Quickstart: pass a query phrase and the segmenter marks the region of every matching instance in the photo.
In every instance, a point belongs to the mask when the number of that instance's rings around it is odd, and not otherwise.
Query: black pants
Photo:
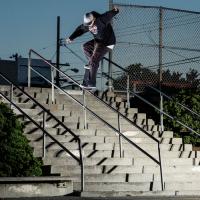
[[[86,69],[85,72],[84,77],[83,84],[88,85],[96,86],[96,78],[99,65],[99,63],[105,55],[109,50],[110,49],[103,44],[99,43],[98,43],[93,40],[89,41],[84,44],[83,45],[83,49],[84,53],[86,56],[89,62],[88,64],[90,69]]]

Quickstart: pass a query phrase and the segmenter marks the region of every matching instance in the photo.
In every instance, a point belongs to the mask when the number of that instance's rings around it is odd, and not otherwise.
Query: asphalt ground
[[[200,195],[199,197],[195,196],[176,196],[162,197],[156,196],[148,197],[128,197],[83,197],[65,196],[61,196],[57,197],[32,197],[26,198],[28,197],[20,198],[0,198],[0,200],[200,200]]]

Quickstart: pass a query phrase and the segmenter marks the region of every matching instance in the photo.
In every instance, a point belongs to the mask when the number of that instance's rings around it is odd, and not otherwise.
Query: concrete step
[[[61,121],[65,122],[74,121],[72,122],[76,121],[81,123],[84,124],[84,118],[80,117],[83,116],[83,113],[80,113],[80,115],[71,115],[71,112],[60,111],[58,112],[53,112],[51,113]],[[34,120],[41,121],[43,120],[43,113],[41,109],[40,110],[36,109],[31,109],[23,108],[22,110],[27,114],[33,118]],[[150,120],[142,119],[136,119],[135,118],[134,123],[138,124],[143,125],[153,126],[154,124],[155,123]],[[106,121],[108,123],[112,124],[116,127],[118,124],[116,116],[114,120],[114,118],[109,118],[102,116],[102,119]],[[93,122],[94,123],[98,123],[100,120],[98,118],[94,117],[87,117],[87,121]],[[121,126],[125,125],[128,126],[133,126],[131,123],[126,120],[120,120],[120,124]],[[21,116],[22,115],[20,111],[17,109],[13,109],[16,114]],[[47,117],[48,121],[52,120],[56,121],[49,115],[47,115]],[[63,115],[60,115],[61,114]],[[26,118],[25,119],[26,121]]]
[[[173,132],[171,131],[164,131],[162,135],[161,136],[159,131],[147,131],[148,133],[156,138],[162,137],[160,138],[172,138],[173,136]],[[137,130],[131,130],[133,131],[128,131],[122,132],[125,136],[130,137],[148,137],[148,138],[150,137],[146,135],[143,131]],[[116,133],[113,131],[108,129],[106,130],[96,129],[98,130],[94,129],[93,130],[96,130],[96,135],[107,136],[113,136],[117,135],[118,137],[118,133]],[[85,129],[87,130],[91,130],[93,129]],[[79,131],[78,129],[77,131]]]
[[[99,191],[104,192],[111,191],[109,192],[122,191],[136,191],[138,192],[149,191],[151,187],[151,183],[149,182],[144,182],[126,183],[128,182],[122,183],[116,182],[111,183],[105,182],[105,183],[103,182],[99,183],[98,181],[97,183],[91,182],[87,182],[85,185],[85,190],[83,191]],[[74,188],[80,188],[80,183],[76,183],[75,181],[74,186]]]
[[[150,119],[142,119],[141,118],[137,119],[131,120],[133,123],[145,125],[155,125],[154,121],[153,121]],[[107,115],[103,116],[105,115],[99,115],[100,117],[108,123],[113,124],[115,124],[115,127],[117,123],[118,125],[118,120],[117,115],[112,117],[113,118],[109,117],[105,116]],[[120,119],[120,125],[132,125],[128,120],[124,119]],[[99,122],[99,119],[95,118],[97,117],[92,117],[88,116],[87,119],[87,120],[91,121],[90,120],[95,123]],[[83,119],[83,117],[81,121],[85,120]]]
[[[119,137],[117,136],[103,136],[97,135],[99,136],[91,135],[88,138],[88,135],[80,135],[79,138],[80,138],[82,143],[110,143],[119,144]],[[150,138],[146,137],[135,137],[129,136],[128,139],[133,142],[137,144],[155,144],[155,141]],[[159,142],[160,140],[160,144],[182,144],[182,139],[180,138],[156,138]],[[68,135],[66,131],[66,134],[64,135],[55,135],[54,133],[54,136],[58,141],[63,142],[71,142],[74,137],[68,133]],[[27,135],[28,139],[32,141],[38,141],[38,139],[44,134],[38,134],[34,133],[36,134],[31,134]],[[126,144],[129,142],[121,138],[121,139],[122,144]],[[47,142],[50,142],[51,140],[52,139],[47,136],[46,139]],[[76,130],[74,131],[75,135],[77,133]],[[53,128],[50,128],[50,132],[52,129]],[[39,132],[42,133],[42,132],[43,131]]]
[[[106,198],[106,197],[110,199],[124,199],[134,198],[134,200],[162,200],[160,199],[167,200],[176,199],[175,194],[176,196],[178,192],[174,191],[85,191],[81,193],[81,197],[94,198]],[[197,200],[194,196],[194,198],[185,197],[181,197],[181,199],[179,198],[177,198],[177,200]],[[163,197],[167,196],[166,197],[166,198]]]
[[[163,171],[163,174],[167,174],[171,173],[172,174],[177,174],[181,173],[185,174],[190,173],[199,173],[200,169],[200,166],[199,165],[195,165],[195,163],[192,164],[194,165],[180,165],[166,166],[168,167],[164,166],[162,167]],[[159,166],[145,165],[143,167],[143,173],[149,173],[160,174],[160,168]]]
[[[142,166],[146,165],[151,166],[157,166],[157,164],[152,160],[148,158],[85,158],[84,161],[84,165],[92,166],[97,165],[127,165]],[[199,161],[199,159],[191,158],[169,158],[167,159],[162,159],[162,166],[193,166],[193,162],[195,161]],[[58,158],[53,157],[49,158],[44,158],[43,161],[45,165],[61,165],[62,162],[62,165],[77,165],[78,163],[72,158]]]
[[[82,153],[83,157],[90,158],[115,158],[115,157],[119,158],[120,156],[120,151],[118,150],[85,150],[83,149]],[[196,152],[186,151],[170,151],[162,150],[161,153],[163,159],[174,158],[200,158],[200,154],[196,155]],[[133,151],[135,152],[128,150],[122,150],[121,155],[121,157],[126,158],[147,158],[147,156],[145,154],[138,150]],[[64,150],[58,149],[47,149],[46,152],[46,156],[49,157],[58,157],[63,158],[70,157],[70,155],[66,152]],[[37,157],[41,157],[43,152],[42,151],[41,147],[40,149],[35,149],[34,151],[34,155]],[[148,153],[155,158],[158,159],[158,152],[156,151],[150,151],[149,149]],[[79,150],[71,150],[71,152],[75,155],[79,156]]]
[[[103,165],[132,165],[133,163],[133,159],[131,158],[98,158],[85,158],[84,161],[84,166],[88,166]],[[43,158],[43,161],[45,165],[78,165],[77,161],[75,159],[71,158],[64,159],[62,158]]]
[[[94,136],[98,136],[107,137],[105,136],[112,137],[118,137],[118,133],[117,133],[114,131],[105,130],[95,129],[72,129],[71,128],[72,132],[76,133],[76,135]],[[160,133],[157,131],[149,131],[147,132],[155,138],[173,138],[173,132],[169,131],[164,131],[164,132],[161,136]],[[128,132],[123,132],[124,135],[128,137],[137,138],[149,138],[149,136],[148,136],[141,131],[126,131]],[[64,128],[46,128],[47,131],[54,135],[66,135],[68,134],[65,130]],[[34,134],[38,135],[43,133],[40,129],[36,128],[30,127],[30,125],[27,125],[24,131],[28,134]]]
[[[79,127],[79,123],[77,122],[65,122],[63,123],[67,128],[72,129],[77,129]],[[46,124],[46,128],[61,128],[64,126],[57,124],[59,123],[55,123],[47,122]],[[32,129],[38,128],[35,126],[37,125],[35,125],[31,122],[29,121],[25,123],[26,127]],[[38,123],[42,128],[42,122],[38,122]]]
[[[95,166],[84,166],[84,173],[89,175],[92,174],[139,174],[137,173],[144,174],[154,174],[154,177],[157,177],[158,180],[160,180],[160,167],[158,166],[150,166],[146,165],[142,166],[124,165],[120,166],[120,165],[97,165]],[[199,174],[200,166],[181,166],[177,165],[179,166],[164,166],[162,167],[164,180],[168,180],[167,179],[168,176],[174,178],[172,177],[176,174],[180,177],[182,173],[183,178],[185,175],[186,177],[192,174],[193,175],[199,178]],[[55,173],[57,172],[61,173],[62,176],[67,176],[71,175],[72,176],[80,174],[80,166],[76,165],[76,166],[57,165],[55,166],[51,166],[51,173]]]
[[[127,174],[129,173],[124,174],[121,173],[117,174],[86,174],[84,178],[85,178],[85,182],[100,182],[98,183],[105,182],[109,183],[118,182],[120,183],[127,182],[131,183],[136,182],[153,182],[160,183],[160,175],[155,175],[151,173],[149,174],[135,173]],[[191,183],[198,182],[199,178],[199,176],[196,172],[196,174],[193,173],[193,174],[188,173],[185,175],[178,173],[180,174],[164,174],[164,183],[165,187],[167,186],[165,185],[170,185],[177,182],[180,183]],[[80,177],[78,176],[74,177],[74,182],[80,182]],[[197,190],[199,187],[200,186],[196,186],[193,190]],[[172,188],[166,188],[168,190],[172,190]]]
[[[102,122],[100,120],[99,123],[91,122],[86,123],[88,124],[88,129],[89,129],[93,128],[91,129],[97,128],[103,130],[108,129],[108,126]],[[159,125],[143,125],[139,123],[135,123],[143,129],[145,130],[152,131],[157,131],[161,130],[161,126]],[[129,131],[134,131],[139,130],[138,128],[131,124],[122,124],[121,126],[121,130],[122,132]],[[111,125],[118,130],[118,123],[112,123]]]
[[[165,189],[168,190],[173,190],[177,191],[184,190],[188,190],[193,191],[200,190],[200,188],[199,181],[196,181],[188,180],[184,182],[178,180],[174,182],[165,182]]]
[[[98,183],[91,182],[87,182],[85,185],[85,191],[98,191],[100,192],[115,191],[119,192],[124,191],[122,192],[129,191],[135,191],[139,192],[152,191],[161,191],[161,183],[159,182],[153,181],[155,182],[141,182],[127,183],[129,182],[121,183],[117,182],[113,183],[107,182],[96,182]],[[185,190],[195,191],[199,190],[199,187],[198,182],[177,182],[179,181],[172,183],[166,182],[165,185],[165,190],[168,191],[176,191]],[[74,185],[75,189],[77,187],[79,187],[80,183],[76,183],[75,181]]]
[[[93,174],[125,174],[130,173],[128,174],[135,173],[142,173],[143,166],[130,166],[122,165],[124,166],[116,165],[109,165],[111,166],[105,165],[99,165],[97,166],[84,166],[84,173],[88,175]],[[63,176],[71,175],[72,176],[76,175],[80,175],[80,166],[70,166],[62,165],[58,165],[56,166],[51,166],[51,173],[54,173],[59,172]]]
[[[89,143],[85,142],[87,143],[82,143],[82,148],[88,150],[119,150],[119,145],[118,145],[114,143]],[[161,151],[182,151],[183,149],[183,145],[177,144],[160,144],[160,147]],[[157,145],[155,144],[138,144],[139,147],[146,151],[157,151]],[[72,150],[77,150],[77,144],[74,142],[61,142],[62,144]],[[122,149],[132,151],[132,153],[138,149],[132,145],[128,144],[125,145],[123,145]],[[46,148],[49,149],[60,149],[54,142],[50,142],[46,144]],[[42,140],[38,141],[40,142],[30,142],[30,145],[36,148],[41,148],[42,146]],[[192,151],[192,145],[188,144],[186,145],[185,146],[185,151]]]
[[[130,182],[128,183],[138,182],[142,183],[143,182],[149,182],[153,181],[153,174],[145,174],[137,173],[134,173],[130,174],[89,174],[85,175],[85,181],[87,185],[87,182],[101,183],[103,182],[110,183],[114,183],[118,182],[121,183]],[[73,181],[76,182],[80,182],[80,177],[78,177]]]

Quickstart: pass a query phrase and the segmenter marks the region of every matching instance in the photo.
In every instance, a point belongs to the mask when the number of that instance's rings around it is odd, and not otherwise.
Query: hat
[[[84,16],[84,25],[88,26],[93,22],[94,18],[93,14],[91,13],[86,13]]]

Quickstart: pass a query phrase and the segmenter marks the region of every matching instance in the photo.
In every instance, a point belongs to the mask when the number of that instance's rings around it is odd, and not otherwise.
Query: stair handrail
[[[146,82],[143,83],[148,87],[150,87],[150,88],[164,96],[170,100],[172,100],[174,99],[160,90],[152,86]],[[112,64],[116,67],[120,69],[126,73],[127,74],[128,74],[128,70],[125,69],[115,62],[114,62],[111,60],[105,57],[103,57],[103,59]],[[190,112],[195,115],[199,118],[200,118],[200,114],[197,113],[189,108],[185,105],[178,102],[176,102],[176,103]]]
[[[154,105],[150,102],[139,95],[135,92],[133,91],[129,91],[130,93],[131,94],[135,96],[147,104],[155,109],[162,114],[163,114],[169,118],[176,121],[179,124],[183,126],[187,129],[199,136],[200,136],[200,133],[197,132],[190,127],[186,125],[175,117],[167,113],[162,110],[161,110]],[[114,81],[114,79],[107,74],[105,73],[103,73],[103,75],[110,79]]]
[[[117,110],[101,99],[93,94],[92,92],[87,90],[83,89],[83,99],[84,103],[83,104],[67,92],[55,84],[54,85],[54,81],[53,70],[55,70],[63,75],[68,79],[78,86],[78,87],[82,89],[78,82],[73,79],[68,75],[64,72],[57,68],[51,63],[46,59],[38,53],[32,49],[29,50],[28,69],[28,87],[32,86],[31,85],[31,70],[33,71],[49,83],[51,84],[52,88],[52,96],[54,96],[54,87],[63,92],[67,97],[71,98],[74,102],[78,104],[86,111],[86,110],[90,112],[94,117],[98,119],[105,124],[114,131],[121,137],[127,141],[129,143],[134,146],[160,166],[161,187],[163,191],[164,189],[163,181],[162,166],[160,148],[160,142],[159,140],[155,138],[142,128],[138,125],[129,119]],[[118,125],[120,120],[120,116],[127,120],[130,123],[148,136],[156,142],[158,146],[158,160],[152,156],[146,151],[144,150],[132,141],[127,137],[119,130],[114,127],[99,116],[85,105],[85,92],[86,92],[93,96],[113,111],[118,114]],[[31,67],[31,55],[32,53],[39,57],[42,60],[51,67],[52,74],[51,78],[52,80],[50,81],[39,72]],[[117,126],[120,127],[120,125]]]
[[[175,99],[171,97],[166,94],[158,89],[152,86],[145,82],[144,82],[146,86],[147,84],[147,87],[149,87],[158,93],[162,94],[163,96],[170,100],[174,100]],[[200,114],[199,114],[186,106],[187,105],[181,104],[183,103],[176,102],[176,104],[177,104],[184,108],[190,112],[194,115],[195,115],[199,118],[200,118]]]
[[[8,98],[0,91],[0,95],[4,98],[11,104],[16,108],[25,116],[36,125],[39,129],[43,131],[43,136],[44,138],[45,134],[49,137],[56,143],[66,152],[73,158],[78,162],[81,168],[81,191],[84,191],[84,168],[83,159],[82,146],[80,138],[70,129],[63,124],[63,122],[62,122],[47,109],[36,100],[30,95],[18,86],[15,84],[7,77],[0,72],[0,76],[5,80],[11,85],[11,90],[10,99]],[[49,133],[45,130],[45,128],[46,127],[42,127],[33,119],[18,106],[12,101],[13,93],[13,86],[17,88],[19,90],[35,103],[38,106],[42,109],[43,113],[43,126],[44,126],[44,114],[45,112],[53,118],[58,123],[69,133],[73,136],[78,143],[79,153],[79,158],[75,155],[61,143]],[[43,142],[43,155],[45,146]]]

